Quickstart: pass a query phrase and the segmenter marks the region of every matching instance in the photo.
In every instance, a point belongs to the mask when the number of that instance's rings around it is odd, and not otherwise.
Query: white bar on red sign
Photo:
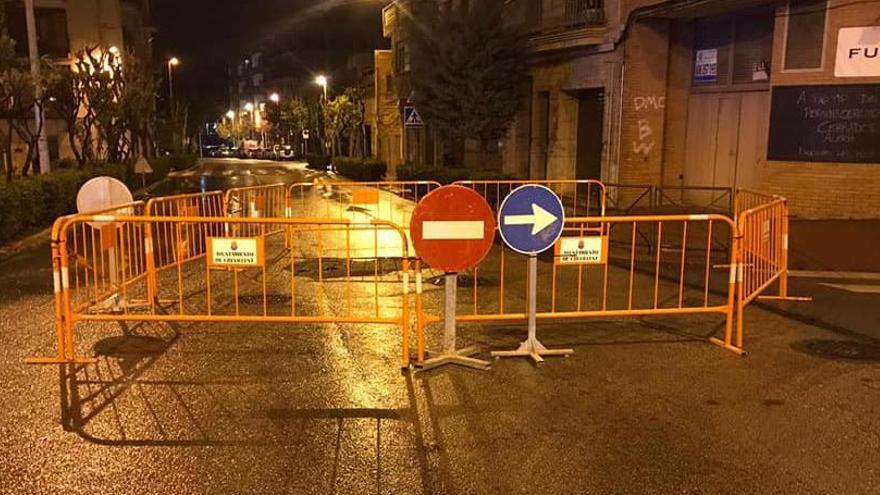
[[[426,240],[479,240],[484,238],[484,228],[485,226],[483,221],[424,221],[422,225],[422,238]]]

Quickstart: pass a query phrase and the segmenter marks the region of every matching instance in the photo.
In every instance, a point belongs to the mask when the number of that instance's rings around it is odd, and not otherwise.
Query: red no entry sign
[[[488,253],[494,241],[495,229],[495,221],[493,212],[483,197],[473,190],[459,186],[444,186],[431,192],[420,201],[413,212],[410,227],[412,239],[417,255],[433,268],[447,272],[457,272],[476,266]]]

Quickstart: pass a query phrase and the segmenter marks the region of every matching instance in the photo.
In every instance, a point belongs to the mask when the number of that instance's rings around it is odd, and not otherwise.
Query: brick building
[[[794,214],[808,218],[880,218],[880,2],[853,2],[849,0],[675,0],[664,1],[588,0],[510,0],[507,5],[507,21],[528,30],[531,67],[531,96],[511,129],[504,148],[504,170],[525,178],[600,178],[608,183],[666,185],[684,200],[700,204],[717,192],[681,187],[754,188],[788,196]]]

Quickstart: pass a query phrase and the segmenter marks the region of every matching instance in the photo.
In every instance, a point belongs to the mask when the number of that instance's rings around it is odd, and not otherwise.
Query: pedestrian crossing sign
[[[410,106],[404,106],[404,127],[409,128],[420,128],[424,127],[424,123],[420,115],[414,107]]]

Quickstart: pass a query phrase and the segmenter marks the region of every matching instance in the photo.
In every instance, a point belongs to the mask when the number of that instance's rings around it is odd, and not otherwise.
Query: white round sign
[[[132,194],[126,185],[117,179],[105,176],[89,179],[79,190],[76,201],[78,213],[88,213],[107,210],[133,202]],[[115,214],[132,215],[132,208],[120,208]],[[89,222],[94,227],[98,227],[104,224],[103,222]]]

